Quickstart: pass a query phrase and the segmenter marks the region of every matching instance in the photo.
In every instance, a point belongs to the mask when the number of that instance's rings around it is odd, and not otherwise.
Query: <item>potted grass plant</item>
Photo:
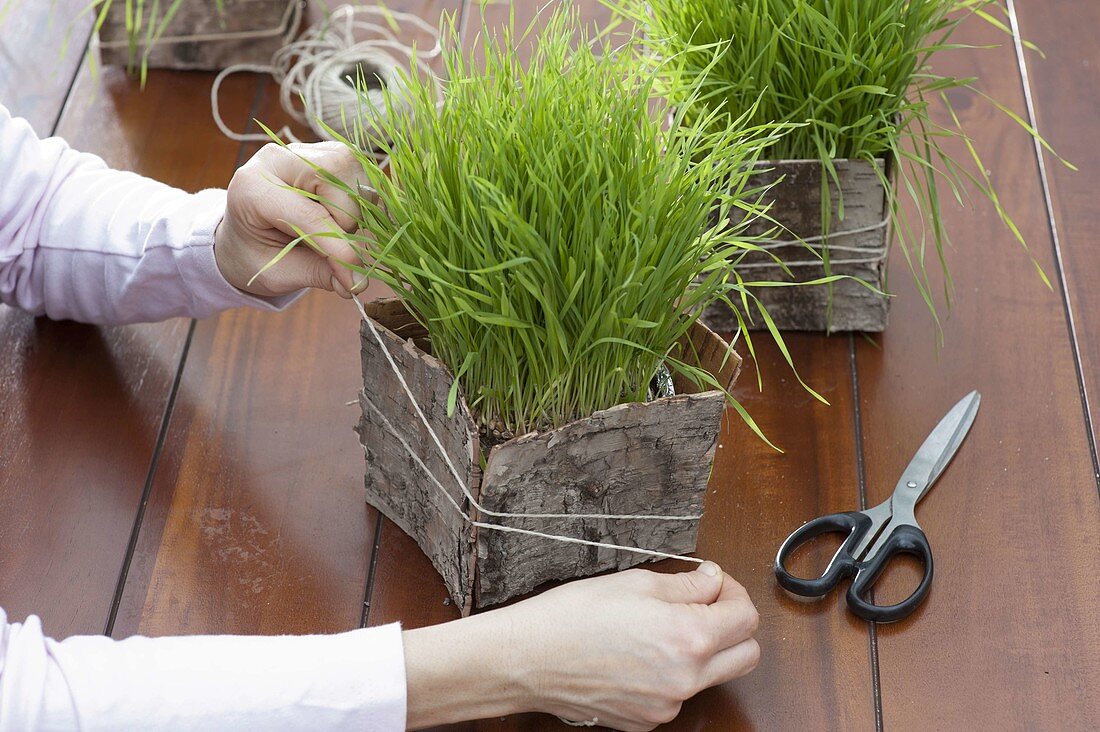
[[[801,281],[839,273],[852,277],[812,287],[761,290],[758,294],[781,329],[883,331],[887,322],[885,263],[891,240],[895,240],[933,317],[939,322],[937,293],[930,276],[928,259],[939,261],[944,278],[943,301],[950,305],[951,281],[943,251],[949,240],[938,199],[945,190],[962,202],[962,190],[970,183],[987,200],[1026,251],[1026,242],[998,199],[982,161],[960,125],[946,93],[954,89],[970,89],[1011,116],[1033,136],[1034,129],[972,86],[976,79],[942,75],[932,66],[936,53],[953,47],[951,37],[966,18],[976,15],[1007,32],[997,13],[1003,9],[993,0],[699,0],[610,0],[610,4],[643,29],[647,37],[645,63],[658,63],[670,102],[688,108],[683,117],[689,124],[705,118],[718,128],[751,111],[750,120],[790,124],[787,133],[776,140],[759,168],[761,183],[770,183],[771,217],[785,228],[784,235],[762,244],[762,250],[737,262],[744,277]],[[735,321],[729,310],[719,303],[707,311],[708,322],[723,327]],[[964,141],[965,159],[958,159],[944,147],[951,137]],[[954,123],[944,126],[933,119],[933,104],[944,105]],[[912,198],[916,218],[901,205],[903,197]]]
[[[727,261],[753,247],[740,234],[758,213],[747,173],[769,141],[768,130],[723,128],[711,133],[706,119],[667,128],[651,106],[653,77],[623,52],[595,49],[568,5],[551,15],[526,66],[517,57],[518,32],[482,33],[477,67],[459,49],[453,27],[443,57],[447,73],[440,102],[435,84],[412,71],[401,86],[404,98],[376,117],[348,119],[349,136],[331,133],[350,147],[362,165],[362,178],[352,185],[319,168],[317,173],[357,201],[358,232],[304,233],[287,247],[317,244],[317,236],[341,237],[361,256],[353,270],[388,284],[398,299],[367,306],[361,336],[364,383],[358,432],[367,458],[366,484],[369,501],[418,541],[444,578],[456,603],[464,609],[501,602],[550,581],[625,567],[656,557],[693,551],[719,428],[728,404],[751,421],[729,393],[741,363],[732,346],[698,322],[699,312],[713,301],[754,296],[729,280]],[[729,220],[737,210],[744,222],[732,227],[712,219],[714,205]],[[387,153],[388,169],[379,164],[374,149]]]
[[[163,68],[215,70],[238,64],[267,64],[275,52],[293,37],[301,17],[303,0],[92,0],[85,11],[94,14],[94,32],[101,63],[108,65],[124,66],[144,79],[148,68]]]

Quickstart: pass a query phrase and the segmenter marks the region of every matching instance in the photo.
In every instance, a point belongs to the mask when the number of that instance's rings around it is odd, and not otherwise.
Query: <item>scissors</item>
[[[926,439],[905,470],[888,500],[868,510],[832,514],[813,519],[796,530],[784,541],[777,554],[774,569],[778,582],[785,590],[802,597],[819,598],[831,591],[846,577],[855,575],[845,596],[847,605],[854,614],[869,621],[894,622],[911,614],[926,597],[933,577],[933,558],[926,536],[917,523],[914,508],[940,476],[966,437],[975,419],[980,402],[980,393],[973,391],[952,407]],[[892,558],[899,554],[913,554],[923,562],[924,574],[919,585],[908,598],[894,605],[882,606],[867,601],[863,597],[881,575]],[[795,549],[826,533],[847,533],[846,537],[821,576],[815,579],[805,579],[793,576],[786,570],[785,561]]]

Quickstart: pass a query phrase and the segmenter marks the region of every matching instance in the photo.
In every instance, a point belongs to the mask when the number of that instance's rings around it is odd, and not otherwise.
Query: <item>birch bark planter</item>
[[[474,526],[463,514],[478,522],[676,554],[695,551],[699,520],[505,518],[477,513],[462,487],[487,511],[516,514],[587,514],[681,516],[701,516],[716,444],[725,410],[725,397],[720,391],[704,391],[675,376],[676,395],[644,403],[621,404],[548,432],[527,434],[493,447],[483,463],[478,431],[461,392],[454,415],[447,417],[447,395],[453,379],[446,367],[431,355],[429,337],[397,300],[367,306],[381,338],[458,474],[457,479],[425,427],[374,335],[365,322],[361,332],[364,389],[359,396],[362,413],[357,429],[366,457],[367,500],[417,541],[442,576],[455,603],[466,612],[529,592],[548,581],[574,578],[635,565],[653,558],[635,553]],[[733,354],[723,362],[728,344],[698,322],[677,354],[685,361],[697,363],[731,387],[740,369],[740,358]]]
[[[855,276],[884,292],[886,256],[890,233],[887,191],[872,164],[861,160],[834,160],[841,187],[830,181],[831,231],[827,241],[832,274]],[[852,280],[842,280],[827,286],[755,288],[755,292],[781,330],[818,331],[883,331],[887,324],[889,299]],[[821,179],[824,172],[819,160],[760,162],[761,172],[757,178],[760,185],[775,184],[767,197],[773,203],[769,215],[820,252],[822,230]],[[788,265],[794,277],[790,277],[764,253],[749,253],[737,269],[745,281],[805,282],[825,276],[823,264],[800,242],[773,245],[772,252]],[[703,320],[719,332],[737,329],[737,319],[725,305],[715,305],[704,313]],[[771,225],[761,222],[748,231],[754,235],[763,235]],[[842,196],[845,218],[838,220],[838,206]],[[758,313],[754,312],[754,327],[764,327]],[[790,234],[780,233],[780,237],[793,239]],[[885,162],[876,161],[880,171]]]
[[[302,0],[223,0],[222,11],[218,10],[215,0],[185,0],[160,37],[154,40],[148,56],[148,67],[153,68],[214,70],[241,63],[268,64],[276,51],[292,39],[298,28],[302,10]],[[97,37],[97,43],[102,64],[123,66],[140,64],[146,50],[146,43],[138,42],[135,57],[131,56],[129,35],[126,26],[126,1],[113,0]],[[146,16],[153,0],[145,0]],[[162,15],[167,3],[161,2]]]

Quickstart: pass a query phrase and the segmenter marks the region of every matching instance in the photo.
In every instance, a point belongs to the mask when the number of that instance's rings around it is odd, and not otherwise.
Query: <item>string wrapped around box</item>
[[[443,461],[469,506],[481,515],[498,518],[590,520],[595,519],[656,521],[699,521],[702,514],[682,515],[615,514],[555,513],[515,513],[494,511],[482,505],[470,491],[436,432],[425,416],[423,410],[379,334],[374,322],[358,298],[351,298],[380,349],[409,402]],[[456,501],[425,464],[419,454],[388,422],[386,418],[368,399],[367,403],[385,424],[390,435],[400,443],[410,460],[414,462],[455,511],[469,524],[480,529],[523,534],[549,540],[628,552],[653,558],[676,559],[693,563],[701,563],[705,560],[694,557],[605,542],[490,523],[476,520]]]
[[[236,73],[252,72],[270,75],[280,88],[279,97],[281,106],[292,119],[307,127],[321,140],[333,139],[327,128],[345,134],[345,121],[355,117],[370,132],[377,132],[370,121],[386,115],[385,89],[391,89],[390,103],[399,106],[403,104],[403,73],[413,70],[432,82],[441,98],[439,83],[429,64],[442,52],[440,32],[417,15],[373,6],[343,5],[334,10],[329,16],[307,28],[297,40],[279,48],[268,65],[238,64],[223,69],[216,77],[211,89],[211,107],[215,123],[226,137],[240,142],[266,142],[271,140],[265,133],[243,133],[231,130],[220,115],[219,92],[224,79]],[[400,38],[405,27],[423,34],[431,41],[431,47],[424,51]],[[289,142],[302,142],[287,125],[275,133]]]

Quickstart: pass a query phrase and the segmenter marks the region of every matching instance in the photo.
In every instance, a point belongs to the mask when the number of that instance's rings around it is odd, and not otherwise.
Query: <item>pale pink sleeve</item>
[[[120,641],[98,636],[76,636],[60,642],[46,637],[36,616],[10,625],[0,609],[0,732],[34,732],[38,730],[81,730],[85,732],[124,730],[156,730],[160,732],[262,730],[273,732],[396,732],[406,727],[406,683],[400,627],[396,624],[332,635],[259,637],[245,636],[135,637]]]
[[[157,321],[176,316],[204,317],[232,307],[249,306],[277,311],[296,297],[257,298],[235,289],[221,275],[214,260],[213,236],[225,210],[225,191],[213,189],[191,194],[133,173],[112,170],[98,157],[73,150],[60,138],[39,139],[25,120],[14,118],[0,105],[0,301],[38,315],[102,324]]]

